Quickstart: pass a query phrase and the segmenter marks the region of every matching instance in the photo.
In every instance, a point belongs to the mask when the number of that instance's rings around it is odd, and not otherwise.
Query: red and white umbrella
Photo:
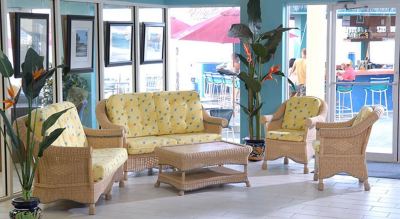
[[[228,32],[232,24],[240,23],[240,9],[233,8],[222,12],[218,15],[195,25],[186,29],[182,31],[178,34],[176,36],[177,39],[181,40],[202,41],[206,42],[227,43],[238,43],[241,41],[237,38],[228,37]]]

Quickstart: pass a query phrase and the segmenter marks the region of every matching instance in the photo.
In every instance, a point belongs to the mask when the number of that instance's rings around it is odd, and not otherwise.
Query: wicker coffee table
[[[166,183],[171,185],[179,190],[179,195],[184,195],[184,191],[188,191],[206,187],[212,185],[231,183],[237,183],[244,182],[248,188],[250,185],[247,175],[247,171],[248,157],[251,151],[251,147],[222,141],[217,142],[203,143],[188,145],[157,147],[154,152],[159,159],[159,174],[155,187],[159,187],[161,183]],[[243,165],[243,172],[228,168],[223,166],[225,164],[232,164]],[[163,165],[173,166],[175,170],[171,172],[163,171]]]

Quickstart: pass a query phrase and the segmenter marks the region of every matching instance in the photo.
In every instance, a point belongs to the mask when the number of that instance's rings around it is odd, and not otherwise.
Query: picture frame
[[[142,23],[141,44],[141,64],[161,63],[164,61],[165,41],[165,23],[144,22]]]
[[[105,42],[105,67],[115,66],[130,65],[133,63],[133,57],[132,53],[133,49],[133,42],[134,26],[133,22],[105,22],[106,31]]]
[[[29,48],[33,48],[39,55],[44,57],[43,67],[47,70],[49,65],[49,14],[26,13],[22,13],[17,12],[10,14],[10,20],[15,22],[12,26],[12,32],[14,35],[12,38],[13,49],[14,75],[15,78],[22,78],[22,71],[21,66],[25,59],[26,54]]]
[[[70,69],[70,72],[77,73],[81,73],[92,72],[94,63],[93,59],[94,43],[94,16],[67,15],[66,19],[67,25],[67,32],[66,49],[63,51],[66,51],[65,60]]]

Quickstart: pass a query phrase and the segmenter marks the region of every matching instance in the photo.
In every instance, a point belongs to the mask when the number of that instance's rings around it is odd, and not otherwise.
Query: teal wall
[[[270,30],[283,23],[283,7],[284,3],[289,1],[281,0],[261,0],[262,14],[262,31]],[[239,6],[242,8],[241,13],[241,20],[243,23],[247,22],[247,0],[173,0],[164,0],[169,7],[180,7],[189,6],[194,7],[199,6]],[[278,81],[268,81],[263,85],[262,96],[264,105],[262,110],[262,114],[269,114],[274,113],[283,100],[284,96],[283,91],[283,85],[282,81],[278,79]],[[240,123],[241,121],[241,138],[242,138],[248,135],[247,118],[244,113],[241,113]],[[277,51],[273,64],[282,64],[282,45]],[[241,103],[247,104],[247,92],[242,83],[240,93]]]

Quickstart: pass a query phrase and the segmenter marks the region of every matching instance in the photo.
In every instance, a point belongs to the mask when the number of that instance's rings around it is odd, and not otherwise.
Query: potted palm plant
[[[292,91],[295,91],[295,86],[293,82],[285,76],[285,74],[280,70],[279,65],[274,65],[270,63],[282,39],[283,32],[293,28],[283,28],[281,25],[270,31],[260,33],[261,25],[261,13],[260,0],[249,0],[247,6],[248,24],[233,24],[230,29],[228,35],[235,38],[240,38],[244,49],[245,55],[237,54],[242,64],[246,67],[246,71],[241,71],[238,76],[240,80],[244,83],[248,96],[246,105],[241,104],[242,111],[248,116],[248,122],[249,136],[244,142],[253,147],[253,151],[250,155],[249,160],[257,161],[262,160],[265,147],[264,141],[261,137],[261,125],[260,120],[261,116],[260,111],[263,105],[261,98],[263,83],[269,80],[273,80],[277,77],[286,77],[291,87]]]
[[[22,65],[22,84],[21,88],[11,85],[10,77],[13,76],[14,71],[8,57],[0,50],[0,73],[10,85],[8,89],[8,98],[4,101],[4,108],[0,109],[0,114],[4,123],[4,129],[0,126],[0,130],[4,138],[9,140],[5,142],[6,146],[10,153],[22,188],[22,196],[13,199],[12,203],[16,209],[10,210],[10,218],[25,219],[33,219],[40,218],[41,210],[38,206],[39,202],[38,198],[32,197],[32,187],[38,163],[44,152],[61,134],[65,128],[59,128],[48,133],[48,131],[56,122],[60,116],[69,109],[54,114],[44,121],[41,131],[31,127],[32,119],[35,121],[36,115],[34,108],[39,105],[38,97],[47,79],[53,75],[57,68],[63,68],[62,64],[46,71],[43,67],[43,63],[44,57],[40,56],[31,48],[27,51],[24,62]],[[16,107],[22,89],[28,103],[27,137],[25,140],[21,138],[18,124],[12,125],[15,121],[6,116],[6,111],[11,107],[16,116]],[[37,148],[35,146],[37,142],[34,141],[34,137],[39,132],[42,139]]]

